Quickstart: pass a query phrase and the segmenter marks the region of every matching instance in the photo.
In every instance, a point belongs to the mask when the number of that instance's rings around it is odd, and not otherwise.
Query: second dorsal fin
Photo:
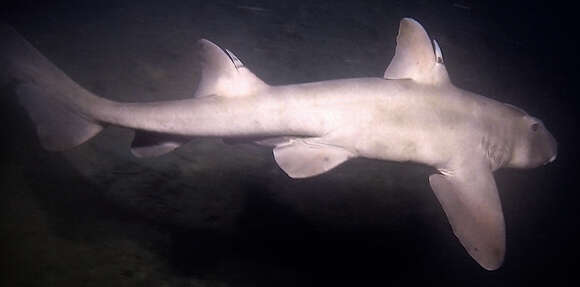
[[[199,43],[202,72],[201,80],[195,95],[198,97],[213,96],[238,97],[251,95],[260,90],[268,86],[248,69],[244,65],[231,51],[222,49],[215,44],[205,39],[201,39]]]
[[[428,35],[422,26],[416,20],[409,18],[405,18],[400,21],[399,33],[397,39],[397,45],[394,57],[384,73],[384,78],[389,79],[410,79],[420,83],[431,84],[441,84],[449,81],[446,69],[443,63],[443,58],[441,50],[436,41],[434,40],[435,52]]]

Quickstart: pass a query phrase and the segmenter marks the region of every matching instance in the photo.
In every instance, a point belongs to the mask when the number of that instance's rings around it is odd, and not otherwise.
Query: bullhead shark
[[[557,154],[557,142],[541,121],[518,108],[456,87],[450,81],[438,43],[431,40],[422,26],[414,19],[404,18],[400,23],[395,54],[382,77],[344,79],[276,86],[266,84],[247,68],[232,52],[204,39],[198,41],[202,71],[199,86],[193,97],[181,100],[140,103],[118,102],[99,97],[77,84],[12,29],[4,26],[0,28],[0,84],[7,85],[18,95],[19,101],[35,124],[41,146],[52,151],[62,151],[84,143],[110,124],[135,130],[131,151],[137,157],[158,156],[172,151],[195,137],[215,137],[232,140],[241,139],[272,147],[274,160],[290,178],[306,178],[326,173],[344,162],[357,157],[400,162],[416,162],[434,167],[439,171],[429,177],[429,182],[448,219],[454,233],[470,256],[486,270],[495,270],[503,264],[506,246],[505,224],[500,199],[493,174],[498,168],[534,168],[554,161]]]

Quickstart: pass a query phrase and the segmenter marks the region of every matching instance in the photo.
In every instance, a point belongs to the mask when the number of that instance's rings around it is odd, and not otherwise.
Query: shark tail
[[[60,151],[72,148],[85,142],[99,133],[106,123],[124,125],[111,120],[107,111],[115,110],[115,103],[95,95],[75,82],[36,49],[13,29],[0,23],[0,83],[0,87],[9,87],[1,91],[11,90],[15,92],[21,105],[27,112],[35,126],[41,145],[46,149],[52,151]],[[269,86],[258,78],[231,52],[218,46],[207,40],[199,41],[202,64],[202,77],[195,97],[221,96],[226,97],[241,97],[251,95]],[[171,151],[191,139],[186,136],[179,136],[157,132],[137,129],[131,147],[132,153],[138,157],[150,157],[162,155]]]
[[[20,103],[28,113],[30,118],[34,122],[41,145],[47,150],[56,151],[66,150],[81,144],[99,133],[104,128],[90,113],[96,106],[104,104],[108,100],[98,97],[77,84],[39,52],[13,29],[5,25],[0,24],[0,81],[0,86],[6,86],[17,94]]]

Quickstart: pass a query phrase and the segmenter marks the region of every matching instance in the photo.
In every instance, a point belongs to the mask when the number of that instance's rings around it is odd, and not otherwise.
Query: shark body
[[[232,53],[206,40],[200,40],[202,78],[194,98],[175,101],[143,103],[124,103],[111,101],[97,96],[78,85],[10,28],[2,27],[1,34],[5,40],[0,46],[1,58],[0,83],[12,85],[36,126],[41,143],[47,150],[65,150],[85,142],[108,125],[127,127],[137,131],[131,149],[137,157],[157,156],[171,151],[195,137],[216,137],[247,140],[273,147],[274,160],[292,178],[303,178],[322,174],[352,158],[363,157],[382,160],[423,163],[437,168],[441,173],[431,175],[429,181],[448,218],[454,232],[468,253],[485,269],[494,270],[501,266],[505,252],[505,226],[499,197],[492,172],[502,167],[532,168],[554,161],[557,153],[557,142],[540,121],[517,108],[455,87],[449,79],[437,41],[432,43],[422,26],[412,18],[401,20],[395,55],[382,78],[358,78],[271,87],[259,79]]]

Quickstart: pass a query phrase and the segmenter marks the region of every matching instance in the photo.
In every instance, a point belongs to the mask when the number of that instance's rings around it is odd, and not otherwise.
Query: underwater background
[[[403,286],[426,285],[465,286],[577,286],[579,248],[578,135],[578,35],[574,8],[553,3],[474,1],[21,1],[2,5],[0,21],[11,25],[71,78],[101,97],[123,101],[173,100],[193,96],[200,74],[195,42],[204,37],[234,52],[255,74],[269,84],[285,84],[353,77],[381,77],[394,53],[399,20],[404,17],[415,17],[441,46],[451,80],[456,86],[520,107],[542,120],[560,144],[557,161],[533,170],[500,169],[495,174],[507,225],[507,252],[504,264],[498,271],[486,272],[466,253],[454,235],[427,181],[434,169],[423,165],[355,159],[319,177],[297,180],[287,177],[274,161],[270,149],[248,144],[228,145],[217,139],[196,139],[172,153],[154,159],[134,159],[129,150],[133,132],[112,126],[90,141],[67,152],[46,152],[40,147],[33,125],[9,89],[0,90],[2,135],[0,206],[0,286]]]

